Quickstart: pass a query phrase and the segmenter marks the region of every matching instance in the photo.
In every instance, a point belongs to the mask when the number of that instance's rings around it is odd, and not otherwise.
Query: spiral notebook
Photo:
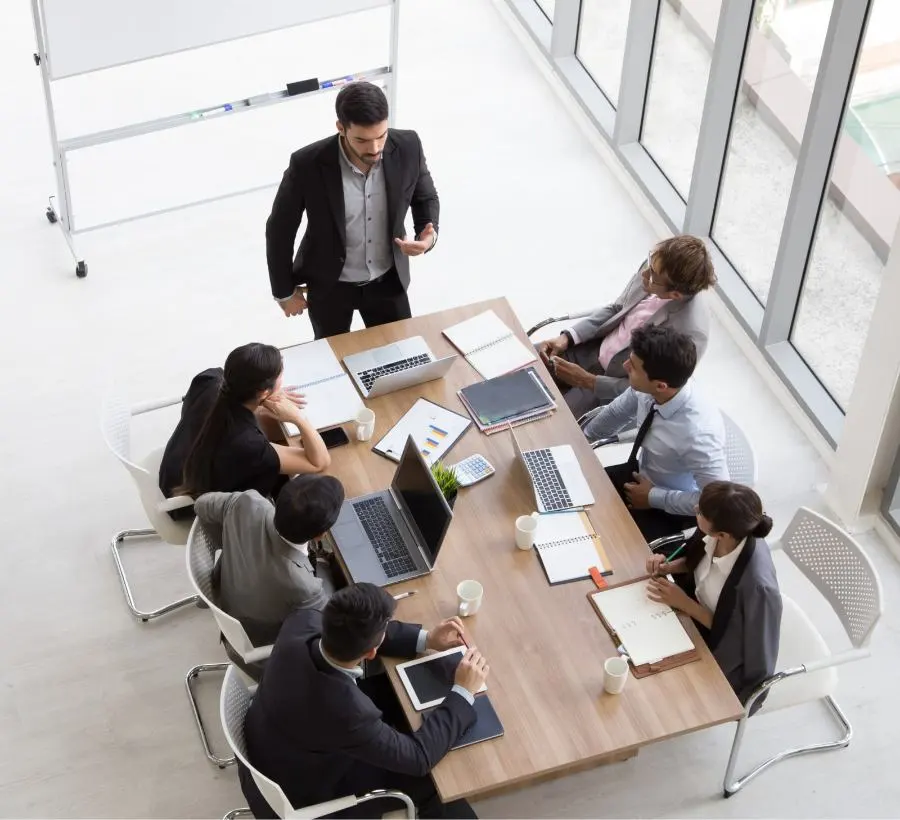
[[[354,419],[364,406],[350,378],[335,356],[326,338],[281,349],[284,367],[283,384],[302,393],[307,403],[303,412],[317,430],[335,426]],[[300,432],[293,423],[285,423],[281,425],[287,436],[295,436]]]
[[[602,544],[586,513],[581,510],[555,513],[545,513],[537,516],[538,524],[535,534],[535,549],[540,559],[550,585],[589,578],[591,568],[596,566],[602,575],[612,575],[611,566]]]
[[[526,346],[504,323],[493,310],[489,310],[446,329],[442,332],[464,355],[468,362],[486,379],[491,379],[522,367],[536,360],[534,350]]]

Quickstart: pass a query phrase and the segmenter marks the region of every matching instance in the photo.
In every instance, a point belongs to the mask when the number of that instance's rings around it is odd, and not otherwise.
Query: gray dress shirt
[[[389,229],[388,205],[382,160],[371,167],[368,174],[363,173],[349,160],[344,150],[343,141],[338,139],[344,202],[346,237],[346,248],[345,261],[338,281],[361,284],[385,274],[394,265],[391,233]]]
[[[714,480],[728,480],[729,476],[725,454],[725,429],[719,409],[699,396],[689,381],[674,397],[664,404],[656,406],[653,397],[630,388],[601,410],[586,426],[584,432],[589,441],[595,441],[634,426],[639,427],[655,405],[656,414],[644,439],[639,458],[639,469],[654,485],[649,494],[649,506],[677,515],[693,516],[703,486]]]

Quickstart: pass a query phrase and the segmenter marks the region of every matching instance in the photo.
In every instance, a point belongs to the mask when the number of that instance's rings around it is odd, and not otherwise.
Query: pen
[[[470,646],[463,634],[462,632],[458,631],[457,632],[457,633],[464,646],[469,650]]]
[[[393,596],[394,600],[401,600],[416,594],[416,590],[409,591],[403,592]]]

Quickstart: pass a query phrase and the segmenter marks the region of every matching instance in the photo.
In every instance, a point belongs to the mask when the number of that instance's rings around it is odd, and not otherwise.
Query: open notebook
[[[590,567],[597,567],[601,574],[609,575],[612,571],[601,543],[586,513],[580,511],[541,514],[537,518],[538,524],[535,534],[535,547],[550,585],[588,578]]]
[[[489,310],[448,328],[443,331],[444,335],[463,353],[469,363],[487,380],[522,367],[537,359],[534,351],[525,345],[503,322],[493,310]]]
[[[634,666],[652,664],[682,653],[692,652],[695,648],[693,642],[681,623],[676,613],[669,606],[651,601],[647,596],[647,578],[635,581],[591,594],[592,602],[610,629],[615,633]]]
[[[307,402],[304,413],[316,429],[324,429],[355,419],[363,404],[355,387],[335,356],[326,338],[282,349],[284,366],[283,385],[303,393]],[[281,425],[288,436],[298,435],[299,431],[295,425],[288,423]]]

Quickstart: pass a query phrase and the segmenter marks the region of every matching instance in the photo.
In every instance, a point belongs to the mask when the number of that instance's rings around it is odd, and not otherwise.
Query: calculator
[[[450,465],[450,469],[453,469],[461,486],[465,487],[473,484],[492,475],[496,471],[493,467],[484,457],[479,454],[475,454],[466,458],[454,465]]]

